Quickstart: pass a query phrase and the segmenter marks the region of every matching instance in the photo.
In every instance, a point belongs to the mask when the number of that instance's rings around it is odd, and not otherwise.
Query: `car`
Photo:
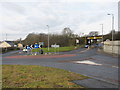
[[[88,48],[89,45],[85,45],[85,48]]]
[[[98,47],[98,44],[93,44],[94,47]]]
[[[23,52],[27,52],[27,49],[25,48],[24,47]]]

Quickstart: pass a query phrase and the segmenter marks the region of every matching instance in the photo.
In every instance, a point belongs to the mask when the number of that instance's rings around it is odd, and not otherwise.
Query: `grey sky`
[[[0,3],[0,25],[1,25],[0,29],[0,33],[2,33],[2,38],[0,39],[4,41],[6,32],[8,36],[8,40],[15,40],[19,38],[25,39],[26,35],[32,32],[41,33],[47,33],[47,26],[45,25],[49,25],[50,29],[50,33],[60,33],[63,29],[65,27],[70,27],[74,32],[75,33],[80,34],[81,32],[87,34],[91,31],[99,31],[100,35],[101,33],[101,25],[99,24],[103,23],[104,25],[104,32],[105,34],[110,32],[111,28],[111,16],[108,16],[107,13],[113,13],[115,16],[115,29],[117,32],[118,28],[117,26],[118,22],[118,6],[117,8],[118,2],[120,0],[106,0],[99,2],[98,2],[94,0],[59,0],[61,1],[55,0],[22,0],[18,1],[14,0],[1,0]]]

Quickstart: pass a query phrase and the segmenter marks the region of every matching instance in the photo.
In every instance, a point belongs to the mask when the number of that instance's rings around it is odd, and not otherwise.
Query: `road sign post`
[[[51,45],[51,47],[55,48],[55,54],[56,52],[56,48],[58,48],[58,53],[59,51],[59,49],[60,45],[53,44],[55,45]]]

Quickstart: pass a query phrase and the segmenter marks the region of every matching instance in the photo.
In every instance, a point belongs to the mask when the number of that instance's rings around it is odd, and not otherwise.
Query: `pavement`
[[[73,72],[90,77],[90,79],[88,79],[73,81],[73,82],[79,85],[90,88],[118,88],[119,84],[118,75],[118,68],[119,70],[118,62],[118,58],[116,57],[111,56],[98,53],[96,48],[92,49],[81,48],[79,49],[67,52],[60,52],[59,54],[64,56],[60,57],[59,55],[50,55],[42,56],[44,55],[34,56],[24,56],[21,54],[17,53],[5,56],[6,55],[3,55],[2,60],[2,64],[19,65],[37,65],[51,67],[58,68],[66,70]],[[22,56],[22,58],[18,58]],[[46,58],[41,58],[44,57]],[[33,58],[30,58],[31,57]],[[39,58],[36,58],[37,57]]]
[[[5,56],[9,56],[19,54],[17,53],[22,52],[22,50],[15,50],[17,51],[12,51],[2,54],[0,54],[0,56],[4,57]]]
[[[95,79],[91,78],[93,79],[90,79],[78,80],[72,82],[75,83],[85,87],[94,88],[92,87],[97,88],[116,88],[118,87],[110,83],[107,83],[103,81]]]

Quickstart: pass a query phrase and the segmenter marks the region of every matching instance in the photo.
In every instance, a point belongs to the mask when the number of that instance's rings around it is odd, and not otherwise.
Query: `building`
[[[14,47],[14,43],[11,41],[4,41],[0,43],[0,48],[5,48],[10,47]]]

